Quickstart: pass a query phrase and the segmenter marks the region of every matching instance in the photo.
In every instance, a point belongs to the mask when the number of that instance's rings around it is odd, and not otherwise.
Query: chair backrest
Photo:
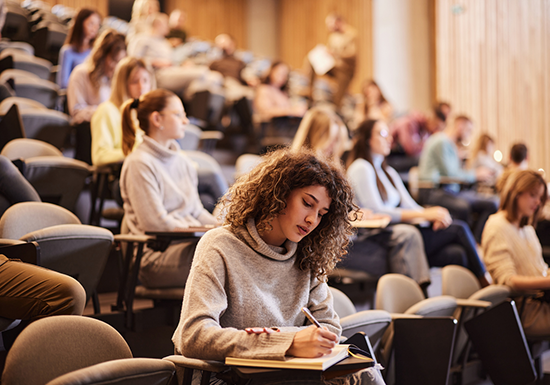
[[[479,290],[470,296],[469,299],[487,301],[491,302],[492,306],[498,305],[503,302],[507,299],[511,297],[512,293],[510,287],[503,285],[499,285],[493,284]]]
[[[170,385],[175,373],[176,368],[174,364],[168,360],[148,358],[130,358],[128,359],[120,359],[105,362],[81,369],[63,375],[48,383],[48,385],[103,385],[107,384],[126,385]]]
[[[18,139],[14,139],[4,146],[0,154],[5,156],[11,160],[20,159],[26,159],[38,156],[63,156],[63,154],[54,146],[48,143],[35,139],[22,138]]]
[[[9,109],[4,116],[1,117],[0,124],[0,150],[9,142],[14,139],[25,138],[26,136],[24,128],[18,106],[14,104]]]
[[[14,205],[9,208],[0,219],[0,238],[15,239],[19,239],[29,233],[48,227],[65,224],[81,224],[78,217],[65,208],[50,203],[38,202],[22,202]]]
[[[261,156],[254,154],[243,154],[237,158],[235,166],[235,179],[237,179],[241,176],[249,172],[262,161]]]
[[[9,109],[15,104],[20,108],[29,108],[48,109],[44,105],[37,101],[31,99],[14,96],[5,99],[0,102],[0,115],[6,114]]]
[[[44,384],[64,374],[104,362],[117,359],[132,358],[132,353],[123,337],[112,327],[102,321],[88,317],[76,316],[52,316],[35,321],[25,328],[18,337],[7,355],[2,381],[3,385],[22,384],[33,385]]]
[[[26,137],[31,138],[38,139],[52,144],[58,148],[63,148],[66,144],[66,140],[71,129],[70,120],[70,116],[62,112],[44,108],[22,107],[20,110],[21,117],[25,130]]]
[[[89,166],[83,162],[62,156],[38,156],[25,159],[25,176],[41,197],[42,201],[56,204],[74,212],[76,207],[76,203],[85,185],[86,180],[90,174]]]
[[[34,55],[34,47],[30,44],[26,42],[20,41],[11,41],[4,40],[0,41],[0,52],[7,48],[17,49],[30,55]]]
[[[194,151],[198,149],[198,148],[202,133],[201,129],[195,125],[189,124],[186,128],[184,137],[178,140],[178,144],[179,143],[182,150],[187,151]]]
[[[413,305],[423,300],[424,296],[420,287],[413,279],[401,274],[392,274],[384,274],[378,281],[376,293],[376,309],[383,310],[393,313],[403,313]]]
[[[358,332],[363,332],[368,336],[372,346],[376,350],[384,334],[392,322],[392,318],[389,312],[381,310],[364,310],[348,316],[341,318],[340,321],[342,328],[342,336],[350,337]]]
[[[38,101],[50,109],[54,109],[56,107],[59,95],[59,88],[55,83],[39,78],[35,79],[23,78],[15,80],[15,90],[16,96],[28,98]]]
[[[442,294],[452,296],[456,298],[464,299],[468,298],[477,291],[481,289],[481,285],[473,273],[469,270],[461,266],[455,265],[448,265],[442,268]]]
[[[354,304],[348,296],[340,290],[333,287],[329,287],[332,294],[333,300],[333,307],[335,311],[341,319],[345,317],[356,313],[356,309]]]
[[[47,60],[38,57],[32,56],[20,50],[10,48],[3,50],[0,54],[0,70],[12,68],[15,69],[19,69],[31,72],[43,79],[47,80],[50,76],[52,67],[52,63]]]

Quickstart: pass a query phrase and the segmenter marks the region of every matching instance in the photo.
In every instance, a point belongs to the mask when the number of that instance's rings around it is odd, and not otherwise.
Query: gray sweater
[[[283,248],[267,245],[259,236],[253,220],[249,220],[247,226],[233,231],[228,226],[208,231],[198,244],[190,274],[187,282],[180,322],[172,339],[177,351],[187,357],[222,361],[226,356],[267,359],[282,359],[291,345],[296,332],[309,324],[300,309],[305,306],[309,308],[318,321],[339,336],[341,332],[338,317],[332,307],[332,297],[327,285],[312,277],[311,272],[300,270],[296,262],[296,243],[287,240]],[[281,333],[250,335],[243,330],[248,327],[280,327]]]
[[[169,148],[165,148],[148,136],[144,136],[144,140],[125,160],[122,168],[120,182],[121,194],[124,201],[125,219],[131,234],[142,234],[146,231],[170,231],[177,227],[181,228],[217,223],[216,219],[203,207],[197,190],[198,182],[197,173],[189,159],[181,151],[176,141],[171,142]]]

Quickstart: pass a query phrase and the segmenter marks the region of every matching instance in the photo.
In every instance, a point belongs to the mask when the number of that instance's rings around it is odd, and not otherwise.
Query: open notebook
[[[226,365],[255,367],[268,368],[293,369],[318,370],[324,370],[348,357],[348,349],[349,345],[337,345],[332,351],[332,353],[318,358],[308,358],[286,357],[285,360],[246,359],[242,358],[226,357],[225,363]]]

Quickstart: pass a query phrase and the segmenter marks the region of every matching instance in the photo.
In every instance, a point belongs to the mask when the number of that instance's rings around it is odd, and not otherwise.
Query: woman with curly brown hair
[[[355,214],[351,189],[338,166],[320,159],[307,149],[298,153],[283,149],[267,155],[263,162],[233,185],[222,201],[225,212],[225,226],[208,232],[199,242],[186,288],[180,322],[173,339],[177,352],[189,357],[211,360],[222,360],[227,356],[263,359],[282,359],[286,355],[301,357],[319,357],[330,352],[337,342],[341,329],[337,316],[332,307],[332,298],[326,282],[326,276],[345,253],[352,231],[350,220]],[[300,310],[306,306],[323,327],[309,326],[306,318]]]

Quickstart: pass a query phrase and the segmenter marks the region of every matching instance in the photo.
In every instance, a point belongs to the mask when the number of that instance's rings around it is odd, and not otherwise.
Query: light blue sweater
[[[430,181],[438,183],[440,176],[445,176],[455,178],[465,182],[473,183],[476,179],[475,170],[469,171],[462,168],[456,145],[444,131],[431,135],[425,144],[419,162],[419,176],[420,180]],[[448,186],[449,190],[458,192],[460,186],[456,185]]]
[[[66,89],[68,85],[70,75],[73,69],[78,65],[84,62],[89,55],[91,51],[91,49],[81,52],[75,51],[73,47],[69,45],[64,45],[61,49],[59,53],[59,61],[58,59],[59,69],[57,76],[56,82],[62,89]]]

